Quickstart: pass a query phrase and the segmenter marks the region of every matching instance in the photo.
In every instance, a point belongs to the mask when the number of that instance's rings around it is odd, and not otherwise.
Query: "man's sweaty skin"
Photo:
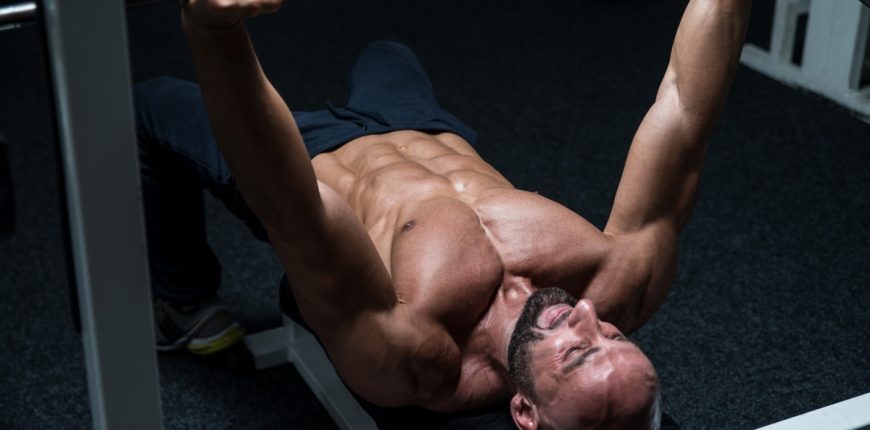
[[[655,102],[635,135],[607,225],[602,232],[564,206],[533,193],[516,190],[458,135],[403,131],[360,138],[309,161],[301,136],[286,105],[263,73],[241,20],[277,8],[281,0],[189,0],[182,15],[207,110],[222,153],[251,209],[257,214],[285,268],[302,315],[319,336],[343,380],[367,401],[386,406],[418,405],[441,411],[468,409],[506,398],[515,390],[507,376],[507,347],[512,331],[527,298],[538,289],[555,286],[565,290],[627,334],[643,324],[660,305],[675,274],[678,235],[694,204],[706,141],[718,117],[737,64],[749,9],[749,0],[692,0],[679,27],[669,65]],[[540,414],[526,398],[516,398],[519,422],[536,427]]]

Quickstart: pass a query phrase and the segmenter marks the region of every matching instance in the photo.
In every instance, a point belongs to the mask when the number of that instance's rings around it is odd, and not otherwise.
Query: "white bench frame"
[[[294,322],[289,318],[283,315],[283,327],[249,335],[245,339],[246,345],[254,356],[256,369],[259,370],[287,363],[292,363],[313,393],[337,425],[344,430],[358,429],[363,430],[377,429],[375,422],[359,404],[337,374],[325,352],[312,333]]]
[[[870,122],[870,85],[859,87],[870,25],[870,9],[857,0],[776,0],[770,50],[766,51],[753,44],[746,44],[743,49],[741,63],[759,72],[789,85],[803,88],[822,95],[854,111],[864,120]],[[797,19],[802,14],[808,14],[808,18],[801,66],[796,65],[791,61],[796,35]]]
[[[757,430],[858,430],[870,427],[870,392],[863,395],[803,414],[780,422],[763,427]]]

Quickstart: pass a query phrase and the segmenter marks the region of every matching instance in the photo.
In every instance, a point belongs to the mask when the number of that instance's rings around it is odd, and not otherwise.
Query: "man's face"
[[[552,428],[641,428],[649,426],[658,389],[657,378],[652,364],[638,347],[626,339],[616,327],[597,318],[593,304],[586,299],[575,303],[568,294],[550,292],[541,293],[544,299],[532,297],[524,310],[526,317],[520,319],[513,335],[519,336],[521,331],[534,331],[541,339],[530,345],[528,370],[533,380],[534,395],[525,397],[530,403],[529,412],[534,414],[536,425]],[[518,416],[512,405],[512,411],[519,424],[523,418]]]

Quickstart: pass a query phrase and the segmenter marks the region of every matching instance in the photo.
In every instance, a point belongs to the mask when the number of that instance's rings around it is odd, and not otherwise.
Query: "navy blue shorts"
[[[434,95],[431,83],[414,53],[406,46],[395,42],[379,41],[371,44],[361,53],[351,72],[351,95],[346,107],[338,108],[327,102],[327,109],[313,112],[299,112],[293,113],[311,157],[333,149],[349,141],[362,136],[407,129],[433,133],[440,132],[451,132],[459,135],[473,145],[476,140],[476,133],[439,105]]]

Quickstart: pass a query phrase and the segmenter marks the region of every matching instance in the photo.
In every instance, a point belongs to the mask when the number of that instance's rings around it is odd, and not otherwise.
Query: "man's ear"
[[[510,405],[510,409],[512,417],[516,425],[522,430],[537,430],[539,425],[539,418],[537,408],[526,396],[518,392],[512,399]]]

